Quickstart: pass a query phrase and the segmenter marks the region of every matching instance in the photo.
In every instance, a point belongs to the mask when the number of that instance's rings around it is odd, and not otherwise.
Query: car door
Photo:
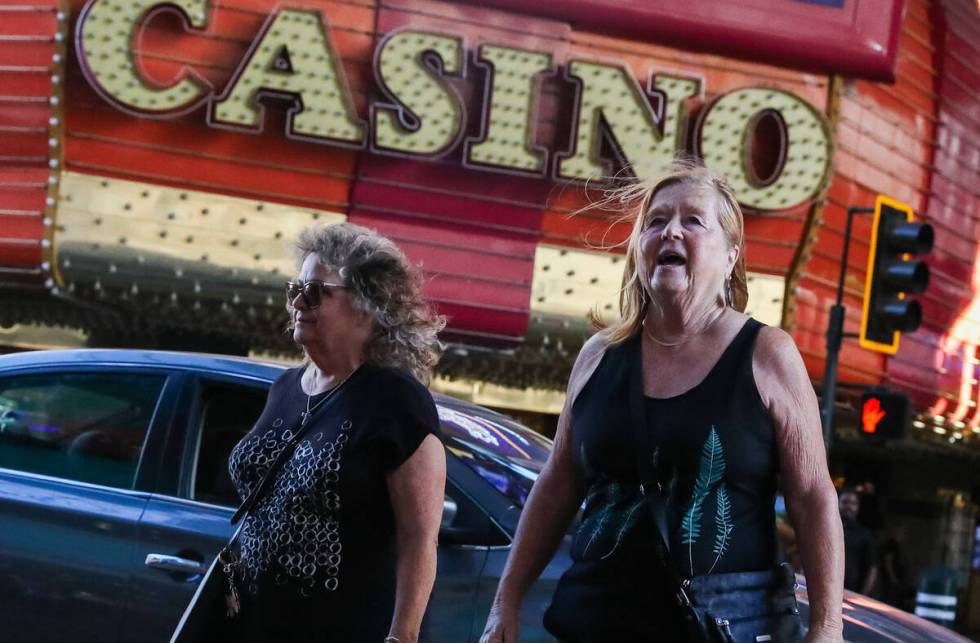
[[[181,405],[185,412],[180,421],[174,423],[156,492],[149,499],[140,524],[137,553],[140,564],[134,575],[132,597],[123,627],[122,643],[148,643],[168,641],[205,570],[233,532],[229,519],[240,501],[229,477],[227,463],[229,452],[253,426],[264,406],[269,382],[203,375],[188,377]]]
[[[473,485],[486,485],[483,481],[473,476],[451,451],[447,455],[447,480],[443,514],[439,538],[437,576],[423,623],[420,640],[436,643],[459,643],[478,640],[479,632],[475,631],[478,584],[491,548],[505,546],[507,537],[494,525],[473,495]]]
[[[0,372],[0,614],[4,640],[42,642],[118,641],[118,628],[126,598],[140,517],[149,495],[135,489],[142,454],[152,427],[166,426],[173,389],[171,373],[103,368],[85,369],[48,367],[39,371]]]

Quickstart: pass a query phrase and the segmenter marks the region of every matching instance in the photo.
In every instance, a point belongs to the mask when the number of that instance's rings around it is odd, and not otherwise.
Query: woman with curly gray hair
[[[437,539],[443,503],[446,465],[435,404],[424,384],[439,355],[438,333],[445,323],[421,298],[419,274],[393,242],[368,229],[347,223],[304,230],[297,241],[299,276],[285,285],[293,339],[307,355],[303,366],[286,371],[271,387],[267,404],[255,427],[233,450],[228,467],[243,501],[258,487],[282,451],[292,448],[248,512],[237,540],[239,550],[234,575],[239,590],[232,602],[238,641],[310,641],[351,643],[416,642],[435,576]]]

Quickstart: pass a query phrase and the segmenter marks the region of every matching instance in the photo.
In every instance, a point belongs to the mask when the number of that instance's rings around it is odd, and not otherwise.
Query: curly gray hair
[[[373,321],[371,335],[365,347],[365,360],[376,365],[405,368],[423,382],[428,382],[433,368],[438,361],[443,348],[437,336],[445,325],[445,318],[437,314],[421,294],[421,274],[398,247],[389,239],[367,228],[347,223],[325,226],[313,226],[302,231],[295,245],[299,266],[312,253],[320,263],[338,273],[348,290],[353,308],[367,314]],[[292,313],[291,304],[286,307]]]

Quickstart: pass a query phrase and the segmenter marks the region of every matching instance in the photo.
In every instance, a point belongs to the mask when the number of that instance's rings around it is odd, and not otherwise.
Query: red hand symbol
[[[877,426],[881,420],[885,417],[886,412],[881,409],[880,401],[876,398],[872,397],[865,402],[862,412],[862,418],[863,432],[871,434],[876,432]]]

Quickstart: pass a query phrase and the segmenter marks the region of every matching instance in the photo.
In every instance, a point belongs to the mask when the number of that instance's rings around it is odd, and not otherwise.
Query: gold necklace
[[[702,334],[712,327],[724,314],[726,310],[722,309],[721,313],[712,320],[701,330],[693,334],[686,338],[676,342],[665,342],[656,338],[653,334],[652,330],[646,325],[646,319],[643,323],[643,329],[645,334],[655,343],[664,347],[675,347],[686,343],[695,337]]]

